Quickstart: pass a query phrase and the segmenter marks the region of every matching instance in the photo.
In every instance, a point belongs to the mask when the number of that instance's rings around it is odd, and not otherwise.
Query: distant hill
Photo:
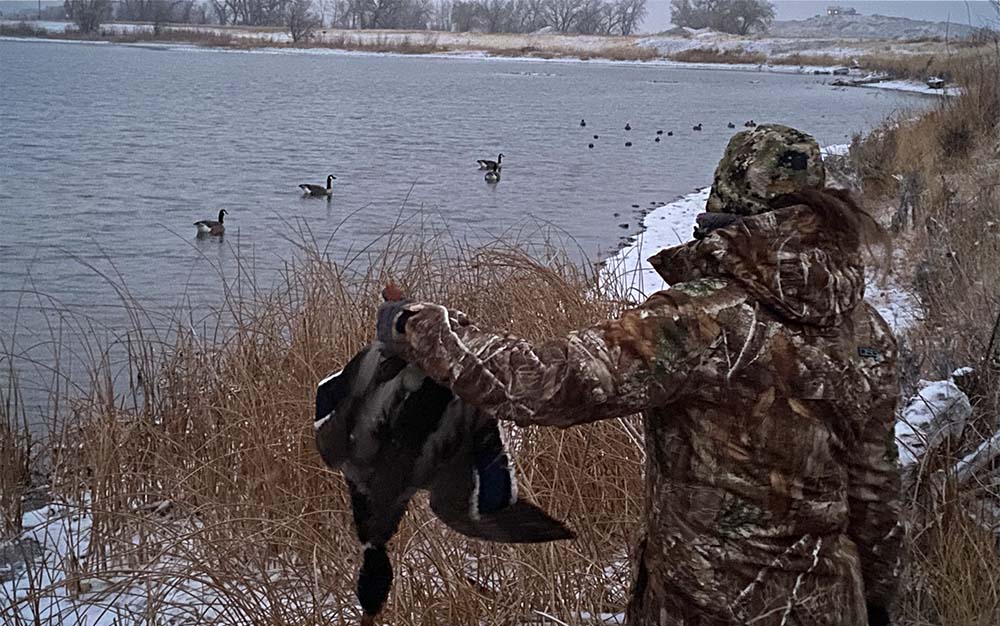
[[[912,20],[907,18],[876,15],[851,15],[829,16],[824,15],[802,20],[773,22],[768,32],[768,36],[784,38],[827,38],[850,39],[894,39],[901,40],[931,38],[968,38],[975,30],[970,26],[953,23]]]

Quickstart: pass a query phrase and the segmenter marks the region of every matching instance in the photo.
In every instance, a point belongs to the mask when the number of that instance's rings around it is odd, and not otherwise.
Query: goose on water
[[[325,188],[321,185],[306,183],[297,185],[303,190],[306,195],[315,196],[332,196],[332,181],[337,178],[331,174],[327,176]]]
[[[702,131],[702,124],[700,123],[694,126],[693,125],[693,130],[696,131]]]
[[[496,161],[485,159],[476,160],[480,170],[494,170],[501,166],[502,159],[504,155],[500,152]]]
[[[485,182],[492,184],[499,182],[501,178],[501,169],[502,169],[499,165],[493,169],[487,171],[484,177]]]
[[[221,236],[225,233],[224,217],[227,213],[226,209],[221,209],[218,214],[218,220],[203,220],[195,222],[194,224],[197,228],[199,235]]]
[[[387,600],[393,580],[392,566],[386,549],[407,509],[408,501],[420,490],[430,491],[430,509],[448,527],[466,536],[501,543],[537,543],[574,538],[573,531],[519,495],[513,467],[503,443],[497,421],[456,397],[450,390],[427,377],[418,367],[386,352],[378,341],[363,349],[340,371],[319,382],[316,396],[315,441],[321,457],[331,469],[340,470],[349,490],[355,528],[363,553],[355,592],[363,611],[362,626],[371,626]]]

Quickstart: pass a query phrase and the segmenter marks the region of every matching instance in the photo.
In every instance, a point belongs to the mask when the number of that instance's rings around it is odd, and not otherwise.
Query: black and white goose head
[[[341,471],[349,489],[355,527],[364,553],[356,593],[363,611],[362,625],[369,625],[383,608],[391,588],[393,573],[386,546],[396,531],[411,498],[419,489],[430,491],[430,508],[441,521],[461,534],[489,541],[509,543],[533,543],[573,538],[573,533],[564,525],[518,495],[516,479],[496,421],[454,396],[450,390],[427,377],[419,368],[385,352],[381,343],[373,343],[354,356],[343,369],[319,382],[316,399],[315,434],[317,448],[327,466]]]

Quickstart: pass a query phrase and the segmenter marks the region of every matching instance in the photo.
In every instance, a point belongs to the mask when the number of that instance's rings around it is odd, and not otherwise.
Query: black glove
[[[889,612],[887,608],[867,601],[866,606],[869,626],[890,626],[891,622]]]

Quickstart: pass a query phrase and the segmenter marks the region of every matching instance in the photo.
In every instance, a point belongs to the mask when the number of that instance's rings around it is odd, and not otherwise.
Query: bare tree
[[[675,25],[696,28],[704,28],[709,27],[722,32],[745,35],[756,29],[766,29],[774,17],[774,6],[767,0],[671,0],[671,20]]]
[[[74,22],[82,33],[90,34],[96,32],[102,22],[111,18],[112,6],[111,0],[64,0],[64,7],[69,19]]]
[[[286,24],[293,42],[307,41],[311,38],[314,32],[321,24],[320,20],[313,10],[312,0],[294,0],[288,5],[287,12]]]
[[[618,0],[614,5],[616,28],[619,34],[627,36],[633,34],[639,27],[647,14],[646,0]]]

